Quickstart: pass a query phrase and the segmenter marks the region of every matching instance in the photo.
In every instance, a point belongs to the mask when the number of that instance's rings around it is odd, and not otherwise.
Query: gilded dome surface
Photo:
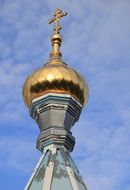
[[[66,64],[61,61],[55,61],[51,62],[51,61],[33,73],[27,78],[23,87],[23,94],[24,100],[27,106],[30,107],[31,105],[32,100],[48,93],[60,93],[69,94],[73,96],[75,98],[83,105],[84,105],[87,99],[88,93],[88,89],[86,84],[84,78],[73,69],[69,68],[67,64]]]

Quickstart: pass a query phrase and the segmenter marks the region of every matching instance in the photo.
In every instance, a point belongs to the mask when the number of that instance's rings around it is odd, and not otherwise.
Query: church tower
[[[72,127],[78,120],[83,107],[88,99],[88,88],[83,77],[73,69],[68,66],[62,59],[62,55],[60,51],[61,41],[62,43],[62,37],[60,33],[61,27],[59,24],[61,18],[68,14],[59,9],[57,9],[54,14],[54,18],[50,19],[49,24],[55,23],[54,27],[54,31],[51,39],[52,47],[52,51],[50,54],[50,60],[42,67],[31,74],[29,76],[26,80],[23,87],[23,95],[24,101],[28,107],[30,112],[31,117],[36,120],[37,123],[40,130],[40,134],[37,140],[37,148],[43,153],[37,165],[24,190],[87,190],[82,178],[75,164],[70,155],[70,152],[74,149],[75,139],[72,135],[71,130]]]

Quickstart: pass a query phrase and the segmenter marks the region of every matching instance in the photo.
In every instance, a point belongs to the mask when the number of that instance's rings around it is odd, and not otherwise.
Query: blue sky
[[[51,48],[50,41],[50,36],[52,33],[52,27],[48,25],[48,20],[52,15],[56,7],[61,8],[68,12],[68,16],[62,19],[62,34],[64,40],[62,44],[63,60],[70,66],[78,70],[85,78],[88,82],[89,88],[89,101],[87,105],[83,110],[79,120],[73,128],[73,134],[76,138],[76,144],[72,155],[87,185],[89,190],[123,190],[130,190],[130,92],[130,0],[79,0],[81,1],[67,0],[37,0],[0,0],[0,124],[0,185],[2,190],[23,190],[24,187],[34,167],[40,156],[40,152],[35,148],[35,144],[39,131],[35,121],[31,119],[22,98],[22,86],[27,76],[33,71],[48,61]]]

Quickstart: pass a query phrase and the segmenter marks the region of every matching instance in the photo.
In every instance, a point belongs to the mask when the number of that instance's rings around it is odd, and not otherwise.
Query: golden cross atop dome
[[[49,24],[53,23],[54,21],[56,24],[54,27],[54,33],[58,34],[60,32],[61,28],[61,26],[59,24],[60,19],[68,14],[66,13],[68,12],[63,12],[61,9],[57,8],[54,14],[54,17],[53,18],[49,20]]]

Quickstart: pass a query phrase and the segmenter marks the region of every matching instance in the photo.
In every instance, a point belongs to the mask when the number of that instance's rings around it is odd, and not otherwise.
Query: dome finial
[[[54,60],[60,59],[60,58],[62,55],[60,51],[59,50],[60,45],[61,47],[62,37],[60,34],[61,26],[59,24],[60,19],[68,14],[66,13],[68,12],[64,12],[60,9],[58,7],[55,11],[54,16],[53,18],[49,20],[49,24],[50,24],[54,22],[55,22],[54,29],[53,27],[54,33],[51,38],[52,45],[53,49],[50,55],[51,59]]]
[[[55,11],[54,16],[53,18],[49,20],[49,24],[53,23],[54,21],[56,24],[53,29],[54,30],[54,34],[59,34],[60,30],[61,30],[61,26],[59,24],[60,19],[68,14],[66,13],[68,12],[64,12],[64,14],[61,9],[57,8]]]

